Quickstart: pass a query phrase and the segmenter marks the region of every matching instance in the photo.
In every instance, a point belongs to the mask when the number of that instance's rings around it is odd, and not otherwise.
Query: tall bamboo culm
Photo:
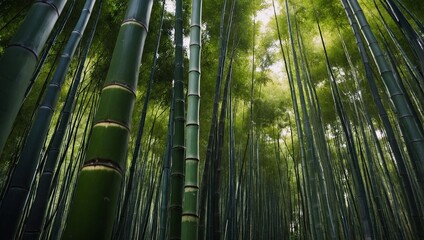
[[[134,103],[139,71],[144,44],[147,34],[153,0],[130,0],[124,20],[121,26],[104,86],[100,98],[100,103],[94,118],[94,123],[84,163],[80,171],[73,199],[71,203],[66,225],[62,239],[110,239],[117,210],[118,202],[118,196],[121,190],[123,176],[125,172],[125,167],[130,129],[130,124]]]
[[[357,22],[360,27],[363,37],[365,38],[386,88],[387,92],[390,97],[394,107],[405,142],[410,146],[411,151],[410,155],[413,163],[419,184],[423,189],[424,177],[424,135],[420,121],[414,114],[413,106],[408,102],[406,94],[402,89],[398,82],[395,78],[387,62],[375,36],[371,29],[365,16],[357,0],[348,0],[349,5]]]
[[[10,133],[14,122],[22,103],[21,99],[23,99],[26,90],[30,82],[31,77],[36,67],[39,56],[45,43],[66,3],[66,0],[49,0],[45,1],[35,1],[28,13],[25,19],[19,28],[6,49],[0,59],[0,92],[0,153],[2,152],[8,136]]]
[[[35,194],[35,198],[28,215],[24,228],[23,239],[39,239],[43,231],[43,227],[46,220],[49,199],[51,194],[54,190],[54,174],[59,162],[59,157],[65,137],[66,132],[71,121],[70,120],[76,104],[77,95],[77,91],[83,78],[83,71],[86,67],[85,63],[89,52],[101,12],[102,0],[100,0],[97,9],[96,18],[88,38],[87,42],[84,47],[81,58],[79,62],[75,78],[70,88],[59,118],[56,129],[49,144],[47,155],[42,173],[40,174],[38,186]]]
[[[171,177],[170,207],[169,210],[170,215],[169,234],[169,239],[181,239],[181,221],[184,179],[184,169],[185,147],[184,142],[185,130],[184,126],[185,122],[185,108],[184,91],[183,68],[183,37],[182,4],[182,0],[177,0],[176,3],[175,26],[175,55],[174,78],[174,87],[173,91],[174,99],[174,110],[173,121],[172,154]]]
[[[18,229],[30,192],[31,186],[34,180],[36,172],[40,159],[40,153],[47,135],[50,124],[56,104],[59,98],[60,90],[65,80],[67,72],[74,54],[84,32],[91,15],[95,0],[87,0],[82,11],[74,30],[71,34],[60,59],[59,64],[49,85],[45,96],[39,108],[16,167],[14,171],[0,206],[0,217],[1,215],[0,226],[1,232],[0,237],[6,239],[10,239],[16,236]]]
[[[182,233],[181,237],[186,240],[197,239],[198,232],[197,231],[199,217],[198,216],[198,198],[199,186],[198,182],[199,178],[198,174],[199,154],[199,118],[200,96],[200,69],[201,37],[201,24],[202,0],[192,0],[192,9],[190,33],[190,49],[189,72],[187,106],[187,118],[186,129],[187,133],[186,144],[186,174],[184,190],[184,195],[182,219]]]

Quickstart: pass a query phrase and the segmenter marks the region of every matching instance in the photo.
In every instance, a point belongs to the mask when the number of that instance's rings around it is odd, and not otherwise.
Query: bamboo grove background
[[[146,0],[115,1],[111,0],[42,0],[0,0],[0,188],[0,239],[424,239],[424,112],[424,4],[419,0],[223,0],[218,1]]]

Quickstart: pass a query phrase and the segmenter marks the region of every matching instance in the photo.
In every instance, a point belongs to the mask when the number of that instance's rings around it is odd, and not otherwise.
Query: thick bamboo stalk
[[[131,194],[133,188],[134,176],[136,165],[141,157],[138,156],[143,155],[144,150],[141,145],[146,120],[147,112],[149,105],[150,97],[153,84],[153,80],[155,75],[155,70],[157,63],[159,49],[162,33],[163,20],[165,9],[165,1],[162,1],[162,5],[160,21],[159,27],[158,34],[155,45],[155,53],[154,51],[150,74],[142,109],[137,135],[135,146],[133,152],[132,159],[129,171],[129,179],[124,193],[123,202],[121,209],[120,214],[117,230],[118,232],[118,236],[122,237],[125,232],[125,223],[128,222],[127,217],[129,212],[128,210],[129,198]]]
[[[21,106],[24,95],[32,75],[36,67],[39,56],[48,37],[65,5],[67,0],[47,0],[45,1],[36,1],[30,9],[26,17],[0,59],[0,82],[1,86],[0,91],[0,153],[2,152],[8,136],[10,134],[14,121]]]
[[[40,154],[44,142],[46,138],[55,107],[58,100],[61,88],[65,80],[67,71],[77,47],[84,32],[91,15],[95,0],[87,0],[84,6],[79,19],[65,47],[58,66],[52,79],[49,85],[45,96],[40,107],[28,136],[17,165],[14,171],[0,207],[0,228],[4,238],[8,239],[16,234],[29,194],[31,186],[34,180],[37,168],[39,164]]]
[[[410,155],[413,160],[414,170],[416,173],[421,189],[424,185],[424,134],[422,128],[422,124],[414,113],[413,109],[399,83],[395,78],[387,62],[374,34],[371,29],[365,16],[357,0],[348,0],[349,5],[357,22],[361,29],[362,34],[366,41],[385,85],[387,93],[390,97],[394,107],[405,142],[410,146],[411,151]]]
[[[84,163],[81,169],[74,196],[70,208],[66,226],[62,239],[107,239],[111,238],[113,226],[118,204],[118,196],[121,189],[122,179],[125,170],[128,141],[130,130],[130,121],[134,104],[140,64],[148,28],[153,0],[133,0],[129,2],[125,17],[120,29],[109,69],[100,99],[100,103],[94,118],[94,123]]]
[[[420,230],[419,226],[421,221],[420,212],[421,211],[417,211],[417,206],[414,199],[413,188],[410,178],[408,176],[408,172],[406,166],[405,160],[400,151],[399,146],[394,134],[394,130],[389,120],[387,112],[385,109],[380,96],[372,73],[372,69],[369,60],[365,47],[359,32],[359,27],[352,15],[351,9],[350,9],[346,0],[342,0],[343,5],[350,22],[352,30],[353,30],[356,42],[358,46],[362,61],[364,65],[366,77],[372,93],[373,99],[377,107],[379,115],[382,120],[388,139],[389,144],[393,153],[397,168],[399,172],[401,179],[404,193],[406,196],[409,207],[409,213],[415,224],[415,229]]]

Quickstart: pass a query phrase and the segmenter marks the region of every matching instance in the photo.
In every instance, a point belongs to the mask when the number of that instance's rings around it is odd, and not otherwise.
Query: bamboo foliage
[[[40,159],[24,166],[17,164],[15,172],[25,169],[25,174],[7,174],[11,184],[3,177],[0,182],[7,184],[1,206],[11,199],[8,188],[18,179],[32,178],[23,209],[20,214],[15,237],[27,239],[337,239],[421,239],[424,194],[418,148],[422,142],[423,101],[422,46],[423,19],[412,6],[420,1],[380,0],[359,1],[362,9],[355,0],[273,1],[224,0],[216,2],[191,1],[190,48],[184,51],[184,25],[190,2],[175,1],[175,14],[164,4],[155,6],[151,0],[132,0],[128,2],[108,1],[98,13],[99,24],[95,35],[94,28],[75,67],[75,79],[65,80],[64,85],[71,84],[61,115],[44,114],[49,121],[31,128],[18,121],[9,140],[20,144],[4,148],[9,161],[0,166],[14,165],[10,152],[23,159],[28,149],[41,153],[30,159]],[[55,91],[36,82],[19,113],[37,120],[41,114],[29,114],[34,102],[52,107],[62,105],[63,97],[55,104]],[[56,34],[43,56],[32,79],[54,73],[54,55],[69,40]],[[5,20],[5,29],[18,27],[22,6],[9,13],[10,1],[0,1],[0,21]],[[102,38],[114,28],[101,23],[118,21],[128,6],[110,64],[108,59],[111,40]],[[37,144],[26,143],[38,130],[47,132]],[[139,67],[144,47],[151,64]],[[184,89],[184,61],[188,62],[188,90]],[[159,35],[146,37],[151,14],[151,29]],[[130,122],[139,122],[138,132],[131,133]],[[150,79],[146,86],[137,86],[137,78]],[[0,25],[0,51],[4,50],[3,31]],[[275,22],[262,18],[273,10]],[[204,163],[202,179],[199,183],[199,163]],[[77,20],[76,14],[69,12],[69,21]],[[136,99],[135,92],[144,91],[144,95]],[[68,31],[72,30],[65,25],[56,27]],[[211,129],[199,128],[210,123]],[[49,102],[41,102],[45,94]],[[168,82],[173,79],[172,92]],[[231,53],[226,52],[231,41]],[[200,106],[200,90],[203,98]]]
[[[112,228],[117,208],[118,197],[125,168],[128,140],[130,128],[130,120],[134,103],[140,62],[147,33],[153,1],[145,0],[133,0],[129,2],[125,17],[120,29],[105,84],[103,88],[98,109],[94,119],[94,125],[84,163],[80,171],[75,193],[70,208],[66,227],[63,234],[64,239],[76,238],[78,239],[111,238]]]

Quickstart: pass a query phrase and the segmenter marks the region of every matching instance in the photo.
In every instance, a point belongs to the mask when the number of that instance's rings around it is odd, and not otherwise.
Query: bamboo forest
[[[361,239],[404,240],[424,239],[424,2],[417,0],[182,0],[0,0],[0,240],[72,239],[81,240],[111,239],[230,240],[296,240]]]

